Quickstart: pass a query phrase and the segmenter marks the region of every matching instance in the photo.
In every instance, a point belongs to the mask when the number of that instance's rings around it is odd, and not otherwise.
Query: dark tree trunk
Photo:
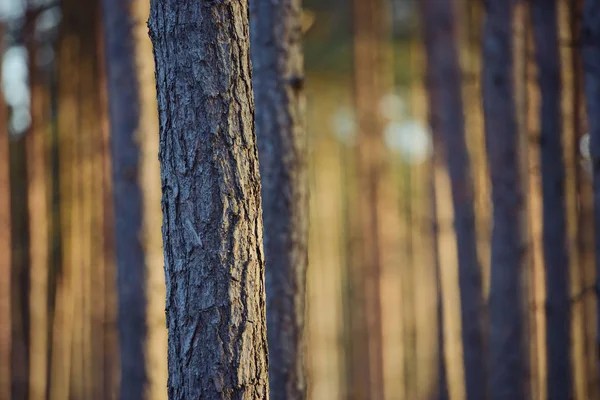
[[[593,169],[594,217],[596,230],[595,235],[596,270],[596,293],[600,293],[600,235],[598,231],[600,224],[600,2],[593,0],[583,0],[583,17],[580,41],[582,49],[584,89],[586,100],[588,123],[590,138],[590,147]],[[596,344],[596,363],[600,357],[600,300],[597,307],[597,322],[598,326]]]
[[[264,228],[264,241],[266,261],[267,326],[270,360],[269,367],[270,393],[273,399],[303,399],[307,396],[304,366],[304,325],[308,227],[308,201],[307,142],[304,127],[303,65],[301,19],[302,9],[300,0],[285,0],[278,2],[267,0],[251,0],[251,22],[253,78],[256,109],[256,129],[260,161]]]
[[[121,0],[103,0],[103,24],[110,121],[110,129],[113,182],[115,248],[119,310],[118,317],[121,377],[120,397],[124,399],[143,399],[147,380],[145,345],[147,340],[146,301],[146,282],[144,249],[141,240],[143,211],[142,196],[138,171],[140,155],[139,144],[136,135],[139,125],[139,116],[138,80],[135,62],[135,51],[132,30],[135,24],[131,17],[130,4]]]
[[[562,96],[561,69],[558,45],[558,9],[556,0],[534,0],[531,4],[535,53],[538,71],[538,81],[541,97],[541,107],[539,113],[541,125],[541,135],[540,140],[543,210],[543,244],[546,276],[546,342],[548,357],[548,370],[547,381],[549,398],[570,399],[572,394],[571,363],[571,332],[569,283],[570,279],[566,221],[564,156],[562,145],[562,113],[561,104]]]
[[[513,69],[512,20],[515,2],[511,0],[491,0],[486,3],[487,16],[484,23],[483,42],[483,67],[482,82],[486,140],[492,187],[493,219],[491,259],[490,310],[490,355],[491,391],[493,399],[525,399],[527,382],[527,360],[524,338],[525,319],[521,277],[525,253],[523,226],[521,220],[523,213],[523,194],[521,184],[518,143],[518,129],[513,82]]]
[[[458,250],[460,297],[461,297],[462,332],[466,386],[466,394],[469,399],[486,399],[486,365],[483,333],[484,313],[481,270],[477,252],[473,183],[469,157],[466,144],[464,114],[461,89],[461,73],[456,42],[456,17],[453,4],[446,0],[429,0],[422,2],[422,25],[424,30],[427,61],[427,82],[429,90],[429,105],[432,115],[434,134],[441,141],[448,166],[455,217],[454,224]]]
[[[243,0],[190,2],[179,0],[152,0],[149,24],[155,57],[160,127],[159,161],[161,165],[163,224],[167,301],[166,308],[169,333],[169,375],[168,390],[170,399],[266,399],[268,395],[268,374],[261,203],[258,159],[254,126],[254,109],[249,51],[248,1]]]

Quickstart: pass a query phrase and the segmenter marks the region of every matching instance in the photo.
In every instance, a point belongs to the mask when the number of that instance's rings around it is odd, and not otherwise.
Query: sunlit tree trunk
[[[541,134],[540,138],[543,210],[543,230],[546,288],[546,345],[548,356],[548,372],[547,379],[548,391],[553,398],[570,398],[572,390],[571,367],[571,346],[569,265],[565,203],[565,179],[564,158],[562,142],[563,137],[561,97],[562,93],[561,70],[558,43],[558,1],[546,1],[536,0],[531,3],[535,54],[538,71],[538,84],[540,89],[541,101],[539,116],[541,123]]]
[[[521,277],[525,252],[523,246],[524,233],[522,220],[523,194],[522,190],[517,117],[514,100],[514,67],[512,19],[515,1],[491,0],[486,3],[486,16],[483,35],[483,65],[482,85],[487,149],[492,185],[493,219],[491,260],[490,309],[490,359],[491,393],[493,399],[524,399],[527,393],[525,332],[523,292]]]
[[[383,136],[383,122],[380,117],[378,107],[383,94],[382,67],[383,43],[385,39],[384,2],[378,1],[353,0],[354,44],[354,91],[358,128],[358,203],[361,227],[359,240],[361,262],[360,273],[356,278],[359,283],[357,290],[362,301],[364,317],[359,328],[364,331],[357,338],[356,346],[363,346],[366,352],[360,375],[355,377],[356,385],[364,381],[365,396],[374,400],[382,399],[384,395],[383,356],[381,311],[381,259],[380,248],[381,244],[379,208],[381,177],[384,153]]]
[[[4,94],[0,92],[0,398],[10,399],[11,391],[11,277],[11,227],[10,204],[9,153],[8,111],[4,98]],[[0,63],[5,49],[3,45],[5,32],[4,25],[0,22]]]
[[[170,399],[202,398],[207,399],[268,399],[268,375],[262,222],[258,160],[254,127],[254,110],[249,51],[248,1],[243,0],[230,1],[225,8],[220,2],[190,2],[152,0],[149,20],[150,34],[154,47],[160,128],[159,159],[161,163],[163,227],[167,297],[166,311],[169,334],[169,373],[168,390]]]
[[[461,74],[456,41],[455,12],[451,3],[443,0],[429,0],[422,3],[422,23],[425,37],[430,105],[435,133],[443,147],[443,151],[448,167],[452,189],[452,194],[455,216],[454,222],[458,252],[464,362],[466,385],[466,393],[469,398],[486,398],[486,365],[483,332],[484,315],[481,272],[481,267],[478,259],[474,207],[474,193],[471,169],[465,138],[465,126],[461,87]]]
[[[304,127],[304,76],[301,21],[302,11],[301,0],[287,0],[275,3],[269,0],[251,0],[251,23],[253,79],[256,109],[256,126],[260,163],[262,190],[266,276],[268,338],[270,359],[269,370],[270,391],[272,399],[304,399],[306,395],[306,382],[304,367],[304,323],[308,230],[308,198],[307,143]]]

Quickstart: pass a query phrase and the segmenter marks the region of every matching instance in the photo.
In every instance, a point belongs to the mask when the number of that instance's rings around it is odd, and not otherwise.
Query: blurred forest
[[[305,126],[308,143],[309,224],[305,322],[306,393],[308,399],[449,399],[478,398],[488,384],[495,399],[600,399],[594,223],[593,165],[590,156],[581,41],[583,0],[528,1],[522,0],[304,0],[301,22],[304,41]],[[113,159],[125,148],[112,144],[106,49],[107,10],[100,0],[0,0],[0,48],[2,93],[0,107],[0,399],[121,399],[126,368],[143,369],[144,399],[167,399],[167,339],[159,159],[159,123],[152,43],[148,34],[149,0],[130,0],[128,9],[134,46],[124,52],[135,60],[138,124],[131,144],[137,152],[133,162],[115,179]],[[113,190],[128,182],[136,182],[141,200],[134,232],[141,245],[139,255],[125,243],[120,248],[130,260],[141,260],[129,293],[118,289],[117,234],[133,228],[114,206]],[[119,320],[136,335],[120,341]],[[600,34],[589,37],[600,50]]]

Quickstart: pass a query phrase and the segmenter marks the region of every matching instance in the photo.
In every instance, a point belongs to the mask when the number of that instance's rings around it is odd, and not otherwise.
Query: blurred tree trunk
[[[110,156],[110,128],[105,55],[104,54],[105,45],[99,45],[97,51],[97,76],[99,89],[96,101],[99,116],[97,148],[95,154],[95,173],[96,213],[95,217],[99,234],[98,241],[95,251],[95,258],[105,267],[99,270],[95,278],[99,286],[95,295],[98,305],[95,311],[97,315],[97,320],[100,324],[97,328],[99,337],[94,341],[101,351],[98,352],[99,378],[96,382],[99,386],[96,392],[99,399],[118,399],[120,375],[118,344],[118,302],[115,252],[113,194],[113,180]],[[102,44],[104,36],[101,23],[97,23],[96,28],[96,38],[98,43]],[[161,265],[159,269],[164,284],[164,273]],[[164,380],[162,390],[166,392],[166,380]],[[161,300],[161,307],[164,307],[164,295]],[[147,27],[143,35],[147,40]],[[159,251],[162,255],[162,250],[159,243]],[[162,324],[165,331],[166,326]]]
[[[157,82],[160,135],[159,155],[163,192],[162,205],[164,222],[163,235],[167,289],[167,323],[169,331],[169,373],[168,392],[171,399],[198,398],[208,399],[231,398],[268,399],[268,373],[260,181],[253,116],[254,112],[249,45],[248,2],[236,0],[224,7],[218,2],[183,2],[152,0],[149,25],[154,48]]]
[[[145,345],[147,341],[146,294],[146,266],[142,232],[144,208],[143,194],[140,184],[140,142],[136,136],[140,125],[140,93],[135,54],[134,20],[131,5],[118,0],[104,0],[103,5],[104,36],[110,118],[112,161],[116,256],[118,284],[120,364],[121,374],[120,398],[143,398],[145,393],[148,377]]]
[[[582,51],[584,90],[586,101],[588,128],[590,136],[590,147],[593,169],[594,226],[596,227],[595,238],[596,272],[596,295],[600,284],[600,234],[597,233],[600,226],[600,4],[593,0],[583,0],[583,16],[581,30],[580,43]],[[597,295],[596,311],[596,365],[600,356],[600,302]],[[597,371],[593,381],[598,385]]]
[[[15,136],[9,141],[10,177],[11,233],[11,307],[12,337],[11,358],[12,396],[16,399],[27,399],[29,395],[29,309],[29,288],[30,284],[29,263],[29,221],[27,202],[28,195],[27,178],[27,162],[24,136]]]
[[[380,117],[378,106],[383,95],[383,47],[385,38],[384,5],[382,1],[353,0],[354,44],[354,94],[358,125],[358,201],[361,229],[361,269],[355,278],[358,285],[357,290],[363,309],[363,317],[358,328],[356,346],[362,347],[360,359],[354,380],[356,387],[355,394],[358,398],[383,399],[384,394],[383,355],[381,309],[381,250],[379,211],[381,175],[384,154],[383,135],[383,122]]]
[[[482,80],[486,140],[492,187],[493,217],[490,298],[490,353],[491,391],[493,399],[524,399],[527,393],[525,332],[523,292],[521,277],[525,252],[522,244],[524,237],[522,218],[523,198],[521,182],[517,115],[514,102],[513,43],[512,19],[515,2],[503,0],[492,0],[486,3],[487,15],[484,25],[483,42],[484,62]]]
[[[9,148],[8,111],[3,94],[0,90],[0,399],[10,399],[11,393],[11,275],[11,230],[10,195]],[[0,22],[0,66],[4,54],[5,28],[4,24]]]
[[[101,92],[101,75],[98,63],[101,48],[97,31],[99,23],[99,4],[65,0],[62,4],[62,20],[57,54],[58,82],[57,94],[59,106],[57,117],[59,163],[59,181],[61,240],[61,265],[58,277],[54,310],[52,353],[50,373],[50,399],[77,398],[111,398],[112,382],[107,379],[107,364],[104,359],[115,350],[106,346],[106,339],[113,327],[113,320],[106,318],[107,300],[112,289],[110,272],[112,265],[106,244],[108,237],[104,226],[109,222],[108,205],[103,199],[103,178],[107,153],[103,150]]]
[[[308,196],[307,141],[304,128],[304,76],[301,21],[302,9],[300,0],[287,0],[275,3],[269,0],[251,0],[251,21],[253,82],[256,111],[256,129],[259,153],[262,189],[266,275],[268,341],[270,358],[269,363],[270,396],[275,399],[304,399],[306,395],[306,382],[304,366],[304,325],[308,227]]]
[[[430,168],[431,217],[432,223],[432,240],[434,256],[436,291],[436,310],[438,358],[437,364],[437,381],[433,399],[438,400],[449,400],[448,378],[446,367],[445,356],[444,319],[442,283],[439,241],[439,221],[438,219],[436,181],[435,175],[438,168],[442,168],[438,155],[434,153]],[[436,131],[434,120],[430,116],[431,126]],[[432,90],[429,95],[434,95]],[[434,148],[439,148],[435,144]]]
[[[48,346],[48,282],[49,254],[47,186],[48,187],[46,168],[47,147],[46,142],[48,134],[49,122],[48,115],[49,109],[49,91],[42,78],[42,73],[37,67],[37,59],[36,54],[38,49],[33,37],[33,31],[28,34],[30,86],[31,90],[31,117],[32,124],[26,136],[26,147],[28,171],[28,199],[30,242],[30,332],[30,347],[29,374],[30,400],[46,399],[47,382]],[[33,26],[35,21],[29,21]]]
[[[430,92],[429,107],[431,111],[435,136],[441,141],[449,172],[455,216],[455,226],[458,251],[464,362],[466,385],[466,393],[469,398],[485,398],[487,390],[486,379],[486,363],[483,333],[484,315],[481,268],[478,258],[474,206],[474,193],[471,169],[465,136],[465,126],[461,86],[461,72],[456,41],[456,15],[452,4],[444,0],[430,0],[422,2],[422,25],[424,30],[427,59],[427,81]]]
[[[584,159],[580,146],[582,138],[588,133],[588,128],[584,95],[583,67],[580,48],[576,46],[571,49],[572,86],[573,131],[574,139],[573,157],[578,164],[575,168],[576,183],[577,189],[576,194],[577,206],[575,210],[576,216],[578,262],[581,296],[578,300],[581,304],[583,314],[582,319],[583,323],[582,328],[584,336],[583,348],[585,363],[585,376],[584,381],[586,387],[583,393],[587,393],[588,398],[598,398],[599,389],[597,377],[598,365],[598,357],[594,351],[596,339],[595,340],[596,325],[594,321],[596,317],[596,291],[590,289],[595,287],[595,251],[594,244],[595,240],[594,215],[593,181],[586,171],[581,168],[581,161],[590,161]],[[570,37],[573,43],[580,43],[582,19],[583,0],[568,1],[569,13]]]
[[[541,134],[540,138],[543,211],[543,242],[545,265],[546,297],[546,345],[548,356],[548,373],[547,378],[548,392],[557,398],[570,398],[572,393],[571,360],[571,328],[569,264],[565,202],[565,178],[564,157],[562,143],[563,122],[561,102],[562,90],[560,59],[558,45],[558,5],[556,0],[550,1],[535,0],[531,4],[534,42],[538,73],[538,82],[541,98],[541,106],[538,113],[541,123]]]

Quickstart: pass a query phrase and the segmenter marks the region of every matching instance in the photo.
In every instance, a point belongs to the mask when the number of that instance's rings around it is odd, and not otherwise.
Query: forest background
[[[599,49],[599,36],[584,28],[583,0],[490,1],[448,0],[305,0],[299,23],[303,33],[304,73],[295,89],[304,92],[309,208],[304,218],[308,223],[308,258],[304,336],[307,397],[311,399],[461,399],[476,388],[477,371],[470,368],[486,355],[482,331],[490,333],[490,365],[513,365],[528,399],[550,398],[554,390],[572,392],[575,399],[599,399],[593,173],[589,149],[584,77],[599,65],[583,61],[586,31],[592,48]],[[2,89],[0,100],[0,399],[118,399],[129,381],[121,379],[124,358],[143,371],[145,399],[167,399],[167,340],[159,159],[159,124],[152,43],[148,33],[149,0],[132,0],[128,6],[135,64],[138,125],[134,142],[135,162],[119,177],[138,186],[142,200],[137,222],[122,218],[114,205],[115,182],[107,74],[106,38],[109,14],[99,0],[1,0],[0,5],[0,42]],[[119,338],[118,234],[133,225],[141,243],[139,278],[142,288],[127,297],[127,316],[141,347],[137,353]],[[498,331],[514,323],[520,329],[513,347],[504,348],[516,365],[498,358]],[[485,85],[508,77],[511,89],[497,95]],[[489,40],[503,28],[511,45],[495,47]],[[496,284],[499,296],[487,302]]]

